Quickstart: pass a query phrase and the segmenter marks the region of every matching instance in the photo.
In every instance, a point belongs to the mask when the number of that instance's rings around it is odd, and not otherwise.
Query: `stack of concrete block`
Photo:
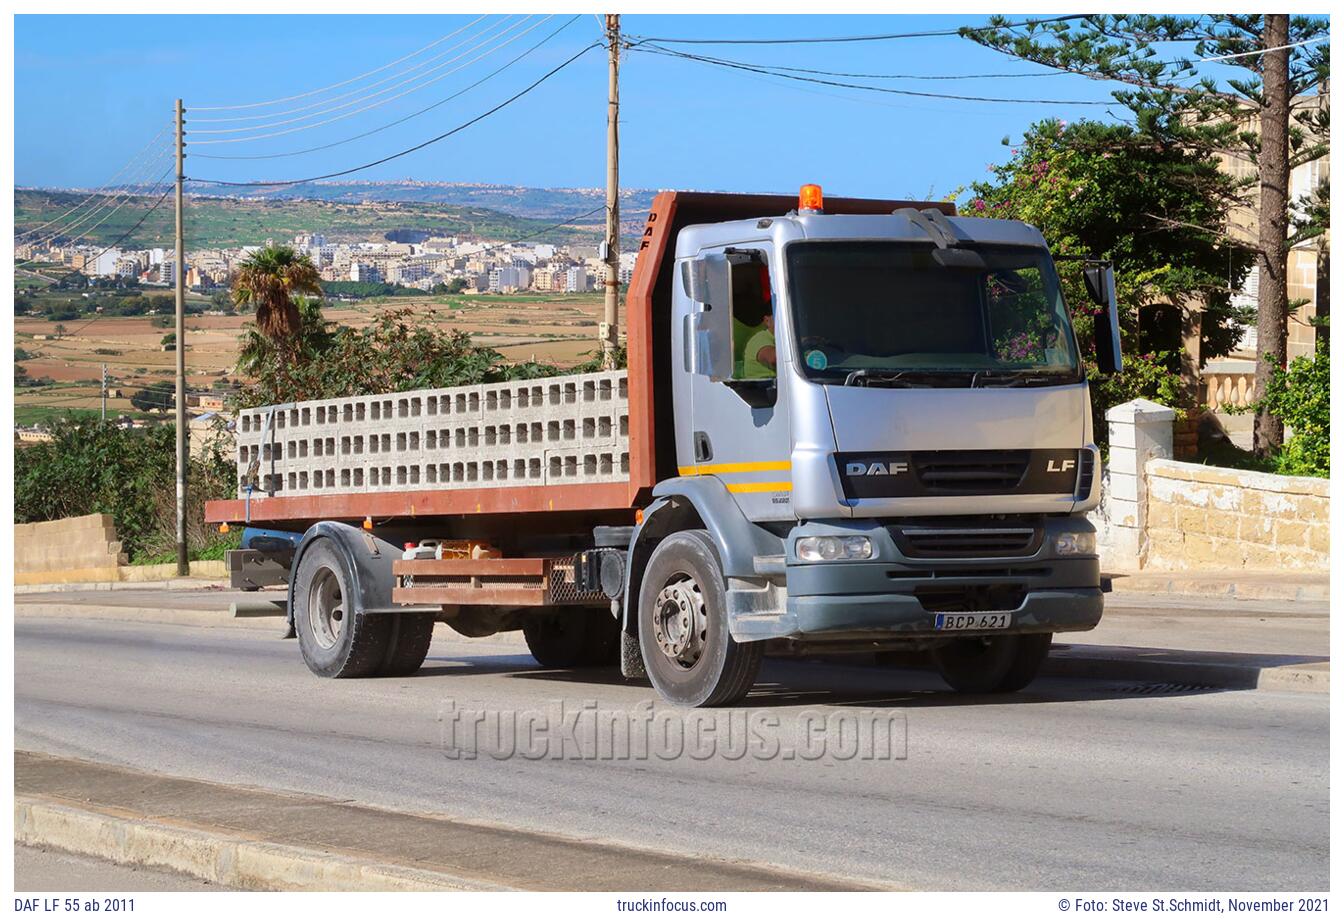
[[[117,535],[112,515],[92,514],[52,521],[14,525],[15,562],[15,584],[30,584],[65,582],[98,582],[118,580],[119,567],[128,563]]]
[[[365,492],[577,484],[623,481],[629,476],[627,376],[623,370],[489,384],[312,401],[242,411],[237,426],[239,494],[308,495],[357,491]]]

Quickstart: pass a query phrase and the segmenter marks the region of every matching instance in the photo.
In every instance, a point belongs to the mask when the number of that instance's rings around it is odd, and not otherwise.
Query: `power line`
[[[647,42],[660,42],[666,44],[715,44],[760,45],[835,43],[868,42],[931,37],[954,36],[962,34],[962,28],[916,32],[836,37],[749,39],[702,39],[631,36],[640,39],[630,47],[636,47]],[[1083,13],[1000,25],[971,28],[967,31],[988,31],[1023,26],[1083,19],[1087,17]]]
[[[1279,45],[1271,48],[1257,49],[1245,52],[1198,58],[1201,62],[1214,62],[1254,56],[1268,53],[1274,51],[1289,49],[1311,45],[1329,41],[1329,34],[1310,39],[1289,44]]]
[[[161,139],[165,132],[169,129],[170,125],[166,125],[142,148],[136,153],[105,183],[73,208],[37,227],[23,231],[21,235],[25,235],[39,232],[54,223],[58,222],[78,210],[95,198],[105,194],[107,189],[116,184],[116,179],[124,173]]]
[[[842,82],[792,74],[757,65],[677,51],[650,44],[646,47],[636,47],[631,50],[691,60],[726,68],[745,71],[797,81],[844,88],[865,90],[871,92],[925,98],[1009,104],[1094,105],[1110,105],[1108,101],[1009,98],[927,92]]]
[[[160,207],[175,186],[169,184],[154,203],[136,223],[109,246],[97,254],[94,258],[95,263],[103,255],[115,248],[137,231],[152,214]],[[78,327],[75,331],[66,335],[73,335],[78,334],[105,316],[99,315]],[[175,266],[175,271],[182,271],[182,266]]]
[[[476,34],[406,69],[345,93],[312,102],[290,109],[253,115],[241,115],[212,118],[194,118],[193,123],[221,123],[264,120],[302,112],[367,92],[378,86],[421,69],[436,61],[475,38],[489,31],[492,27],[487,27]],[[488,16],[482,15],[459,31],[463,31]]]
[[[266,101],[243,104],[206,106],[193,107],[197,111],[218,111],[252,109],[301,99],[352,84],[415,57],[467,29],[486,16],[482,15],[456,30],[443,36],[413,52],[379,67],[343,81],[298,94]]]
[[[95,223],[81,231],[79,235],[70,239],[70,246],[80,241],[85,239],[106,222],[131,200],[134,194],[129,194]],[[171,170],[171,165],[159,175],[159,177],[150,185],[150,192],[161,183]],[[62,233],[69,232],[69,228]]]
[[[70,241],[70,245],[73,245],[80,240],[85,239],[94,231],[112,217],[134,197],[128,188],[126,197],[122,200],[99,220],[94,224],[81,232],[78,236],[73,237]],[[160,184],[172,169],[171,164],[158,178],[151,186],[150,194],[152,194],[152,190]],[[48,238],[47,242],[63,234],[68,233],[73,229],[73,225],[57,233]],[[18,264],[21,265],[30,264],[38,260],[34,258]],[[103,254],[101,252],[95,260]],[[96,214],[98,211],[95,211],[90,214]]]
[[[566,218],[552,225],[532,232],[515,240],[496,244],[470,253],[467,257],[475,257],[489,252],[523,243],[555,230],[591,216],[605,210],[605,204],[586,212]]]
[[[917,80],[940,81],[990,79],[1034,78],[1067,75],[1064,71],[1052,70],[1036,73],[997,73],[946,75],[915,74],[867,73],[842,72],[778,65],[755,65],[769,67],[773,70],[828,76],[868,79],[891,80]]]
[[[114,189],[111,194],[104,194],[96,205],[63,226],[49,232],[38,239],[30,241],[28,245],[36,246],[45,245],[59,236],[72,234],[76,229],[84,226],[101,212],[111,207],[117,206],[119,202],[135,194],[137,188],[141,188],[163,161],[163,151],[144,164],[139,170],[125,181],[119,189]]]
[[[287,158],[329,149],[371,136],[415,118],[458,98],[529,56],[567,28],[580,17],[576,15],[538,42],[500,67],[468,86],[417,111],[375,128],[338,141],[283,153],[240,155],[218,155],[195,153],[195,157],[201,159],[245,160]]]
[[[544,23],[544,19],[472,60],[402,92],[326,120],[307,124],[298,123],[355,106],[390,92],[458,60],[483,46],[504,36],[526,23],[525,19],[507,26],[461,54],[422,74],[355,100],[295,118],[255,125],[224,129],[210,129],[190,132],[194,135],[216,135],[258,131],[289,125],[297,125],[284,130],[238,138],[220,138],[192,142],[196,145],[245,142],[286,135],[336,122],[368,110],[385,105],[440,81],[534,30]]]
[[[597,42],[587,46],[512,96],[484,112],[444,133],[413,146],[370,162],[339,171],[306,178],[285,180],[238,182],[190,177],[192,182],[231,187],[281,187],[297,185],[348,175],[394,160],[439,142],[485,119],[526,95],[576,61],[590,50],[601,46]]]

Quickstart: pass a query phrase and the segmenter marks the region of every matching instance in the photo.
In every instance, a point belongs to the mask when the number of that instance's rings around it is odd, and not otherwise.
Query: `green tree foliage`
[[[399,284],[370,282],[341,281],[323,283],[323,292],[332,297],[344,297],[360,299],[383,296],[404,295],[422,295],[427,293],[420,289],[406,287]]]
[[[281,353],[273,341],[250,326],[245,333],[237,372],[253,381],[241,390],[236,400],[241,408],[304,400],[321,399],[557,375],[563,371],[551,365],[532,363],[509,365],[495,349],[473,345],[467,332],[441,329],[432,310],[391,309],[378,313],[370,324],[359,328],[330,324],[322,318],[320,304],[311,300],[300,305],[301,324],[293,355]]]
[[[1229,286],[1239,287],[1254,258],[1253,253],[1229,240],[1225,233],[1227,208],[1235,192],[1233,181],[1219,170],[1213,158],[1143,136],[1126,126],[1085,121],[1069,125],[1049,120],[1032,126],[1007,163],[992,168],[992,179],[974,184],[963,210],[968,215],[1019,219],[1040,228],[1056,256],[1098,256],[1113,259],[1127,367],[1124,373],[1112,378],[1099,377],[1093,368],[1093,318],[1102,312],[1086,296],[1078,263],[1061,261],[1058,268],[1093,382],[1094,414],[1099,420],[1110,406],[1141,395],[1170,404],[1180,397],[1173,371],[1179,367],[1178,354],[1139,351],[1139,309],[1156,304],[1180,304],[1190,295],[1203,301],[1202,357],[1205,361],[1229,353],[1239,337],[1238,323],[1247,320],[1231,307]]]
[[[15,517],[17,522],[44,521],[95,513],[111,514],[127,553],[134,558],[163,552],[175,544],[175,435],[171,425],[131,430],[68,418],[54,422],[50,428],[54,441],[29,445],[15,451]],[[189,533],[189,548],[197,557],[215,542],[215,534],[203,524],[204,501],[233,496],[235,467],[218,442],[191,461],[188,520],[195,523]]]
[[[1286,370],[1274,362],[1266,393],[1260,403],[1286,424],[1292,433],[1283,447],[1273,458],[1278,472],[1290,475],[1306,475],[1328,477],[1330,468],[1330,384],[1328,340],[1321,339],[1314,356],[1295,358]]]

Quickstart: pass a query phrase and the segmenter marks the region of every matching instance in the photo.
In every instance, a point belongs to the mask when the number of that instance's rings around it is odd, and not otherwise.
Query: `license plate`
[[[1007,628],[1011,625],[1012,613],[948,613],[935,615],[935,629],[946,631],[971,630],[994,630]]]

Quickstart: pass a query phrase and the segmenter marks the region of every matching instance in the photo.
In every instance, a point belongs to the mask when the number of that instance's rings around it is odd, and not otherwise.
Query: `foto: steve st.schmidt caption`
[[[1074,897],[1058,899],[1058,907],[1061,912],[1098,913],[1238,914],[1244,913],[1328,913],[1328,899],[1323,897],[1291,896],[1258,897],[1248,896],[1202,897],[1180,896],[1166,896],[1142,897],[1126,896],[1107,899]]]

